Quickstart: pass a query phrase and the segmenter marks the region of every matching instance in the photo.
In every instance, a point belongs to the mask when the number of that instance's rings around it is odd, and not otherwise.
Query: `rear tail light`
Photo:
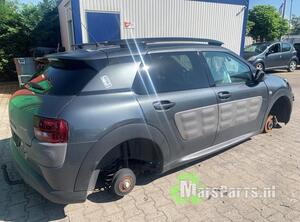
[[[35,137],[39,140],[43,142],[54,143],[63,143],[67,142],[68,138],[68,125],[66,121],[59,119],[53,119],[34,116],[34,131]]]

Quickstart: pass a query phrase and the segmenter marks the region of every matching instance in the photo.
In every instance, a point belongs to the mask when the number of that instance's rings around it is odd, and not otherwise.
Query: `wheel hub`
[[[271,129],[273,129],[275,124],[274,123],[274,116],[270,115],[267,120],[265,124],[265,132],[267,132],[267,133],[271,131],[273,130]]]
[[[132,184],[133,179],[130,177],[126,177],[124,178],[123,178],[121,182],[119,184],[119,188],[121,192],[125,192],[129,191],[132,187],[133,183]]]
[[[273,122],[269,122],[268,125],[268,129],[273,129],[273,124],[274,126]]]
[[[290,65],[290,69],[293,70],[297,69],[296,68],[296,64],[293,60]]]
[[[262,70],[262,64],[258,63],[256,66],[257,71],[258,70]]]

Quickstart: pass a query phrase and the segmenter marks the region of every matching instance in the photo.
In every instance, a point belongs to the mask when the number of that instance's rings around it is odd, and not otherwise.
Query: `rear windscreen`
[[[74,95],[78,94],[97,73],[98,71],[80,62],[66,63],[59,62],[55,62],[50,64],[50,66],[43,72],[33,78],[29,83],[24,86],[37,93],[53,95]]]

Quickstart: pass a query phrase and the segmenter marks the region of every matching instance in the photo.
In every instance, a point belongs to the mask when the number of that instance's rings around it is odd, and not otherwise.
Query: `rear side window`
[[[204,88],[208,87],[208,81],[205,73],[201,71],[200,61],[197,52],[170,52],[166,53],[155,53],[148,56],[146,60],[146,65],[140,68],[139,72],[135,80],[134,85],[134,91],[139,94],[146,94],[171,92]]]
[[[121,90],[130,91],[133,83],[134,79],[139,67],[139,63],[129,62],[130,61],[123,63],[114,63],[110,64],[104,68],[99,72],[97,74],[88,84],[84,89],[83,92],[102,91]]]
[[[282,46],[282,52],[289,52],[291,49],[291,45],[287,43],[283,43]]]
[[[297,51],[299,55],[300,53],[300,43],[296,43],[295,45],[294,43],[294,47]]]
[[[34,78],[28,83],[26,87],[37,93],[53,95],[74,95],[78,94],[97,73],[97,71],[82,62],[78,61],[77,62],[73,61],[58,61],[49,64],[51,65],[43,72],[39,75]],[[101,63],[101,61],[98,62]]]

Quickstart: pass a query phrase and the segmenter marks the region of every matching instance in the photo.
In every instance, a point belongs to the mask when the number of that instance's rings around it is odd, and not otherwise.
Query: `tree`
[[[31,42],[31,46],[50,47],[57,47],[58,43],[62,42],[61,41],[60,36],[60,28],[58,11],[57,4],[57,0],[43,0],[38,6],[38,10],[42,15],[41,20],[40,18],[39,22],[32,31],[30,35]]]
[[[300,35],[300,15],[299,17],[293,16],[292,20],[291,21],[292,30],[291,28],[291,34],[296,35]]]
[[[56,47],[60,40],[59,21],[57,7],[57,0],[44,0],[37,5],[29,4],[21,4],[13,0],[0,0],[0,75],[0,80],[7,80],[16,79],[15,69],[13,61],[13,57],[22,57],[29,56],[29,49],[32,47],[41,46]]]
[[[255,40],[264,41],[271,41],[276,39],[280,39],[283,35],[287,34],[289,29],[288,21],[285,19],[283,19],[278,11],[275,7],[267,5],[258,5],[249,11],[249,16],[248,21],[251,25],[252,23],[252,27],[249,31],[249,35],[255,39]]]
[[[5,1],[0,3],[0,59],[0,79],[8,79],[8,78],[14,69],[14,65],[12,60],[14,56],[19,56],[26,51],[26,47],[28,43],[28,39],[26,37],[25,27],[23,23],[17,7],[14,3],[9,1]]]
[[[249,35],[249,34],[253,28],[255,24],[254,22],[250,21],[247,22],[247,27],[246,34]]]

